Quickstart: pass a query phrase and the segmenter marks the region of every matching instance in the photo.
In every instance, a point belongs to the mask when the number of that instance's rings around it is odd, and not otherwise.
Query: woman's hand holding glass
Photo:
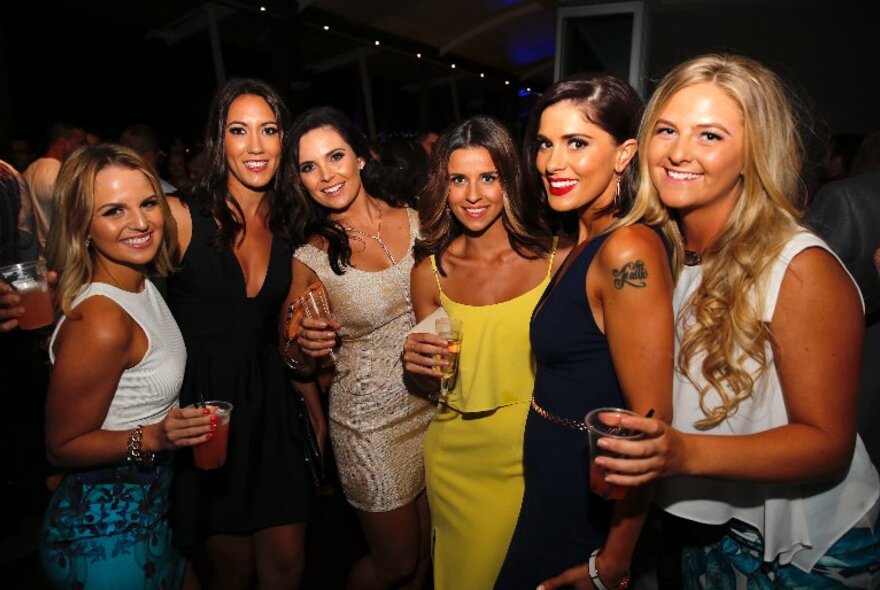
[[[212,438],[212,433],[217,427],[216,416],[210,414],[209,410],[205,408],[189,407],[191,408],[173,408],[161,422],[144,428],[144,436],[154,435],[154,443],[150,444],[145,440],[145,450],[156,451],[174,450],[185,447],[190,447],[203,443]]]
[[[324,357],[333,354],[333,350],[337,343],[337,333],[341,325],[332,319],[306,316],[301,319],[297,334],[297,343],[304,354],[316,358]]]
[[[449,361],[445,360],[445,356],[449,353],[447,341],[439,336],[428,333],[410,333],[405,341],[403,349],[403,355],[404,369],[412,373],[441,379],[445,374],[442,368],[449,365]]]
[[[627,416],[621,419],[620,425],[627,429],[643,432],[645,437],[636,441],[616,440],[608,437],[600,438],[597,444],[600,448],[622,456],[620,457],[601,456],[596,458],[596,463],[606,469],[606,481],[611,484],[634,487],[639,486],[658,478],[686,474],[686,460],[689,454],[688,448],[689,436],[680,432],[660,420],[651,418]]]

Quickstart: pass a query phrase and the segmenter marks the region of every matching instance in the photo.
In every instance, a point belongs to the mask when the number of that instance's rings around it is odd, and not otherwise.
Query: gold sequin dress
[[[313,270],[323,282],[329,296],[333,318],[341,324],[339,335],[342,343],[336,354],[336,374],[330,390],[329,411],[329,431],[344,492],[350,504],[361,511],[382,512],[398,508],[412,501],[425,487],[422,447],[424,435],[433,415],[434,406],[424,399],[409,393],[404,385],[401,352],[406,335],[413,325],[413,315],[409,295],[409,277],[413,265],[412,248],[418,229],[418,219],[414,211],[408,210],[410,225],[410,242],[406,256],[389,268],[381,271],[367,272],[350,267],[341,275],[336,275],[330,268],[326,253],[308,244],[296,249],[294,257]]]

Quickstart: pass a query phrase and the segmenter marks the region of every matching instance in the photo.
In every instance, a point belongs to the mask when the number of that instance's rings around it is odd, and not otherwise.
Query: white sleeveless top
[[[677,477],[661,481],[656,498],[657,503],[667,511],[680,517],[705,524],[720,525],[734,518],[755,527],[764,539],[764,561],[771,562],[778,558],[782,565],[790,563],[808,572],[836,541],[855,525],[864,522],[866,516],[875,513],[880,490],[877,471],[871,462],[861,439],[857,437],[854,453],[849,469],[842,480],[805,484],[786,483],[771,484],[693,477]],[[779,379],[774,366],[772,350],[768,342],[766,352],[771,365],[757,383],[755,394],[740,404],[735,414],[708,433],[718,435],[748,435],[789,424]],[[810,247],[820,247],[833,254],[825,242],[809,232],[800,232],[790,240],[771,267],[763,291],[761,317],[766,323],[771,321],[784,275],[789,264],[798,253]],[[705,417],[700,409],[698,389],[685,377],[676,370],[673,387],[674,427],[682,432],[705,434],[694,427],[694,423]],[[674,292],[673,304],[677,315],[701,282],[701,265],[683,268]],[[715,391],[707,393],[707,402],[711,408],[720,401]],[[699,376],[702,357],[692,359],[692,373]],[[675,358],[679,358],[680,333],[676,330]],[[749,358],[745,366],[753,372],[757,365]]]
[[[147,351],[141,361],[133,367],[123,371],[101,429],[115,431],[132,429],[138,425],[145,425],[160,422],[171,409],[178,406],[178,398],[183,379],[186,356],[186,348],[180,331],[166,303],[151,281],[146,280],[144,290],[139,293],[128,292],[105,283],[93,282],[86,286],[73,301],[74,308],[88,298],[94,296],[104,296],[118,304],[143,329],[148,341]],[[54,342],[60,328],[66,318],[62,316],[52,335],[49,348],[50,361],[55,362]]]

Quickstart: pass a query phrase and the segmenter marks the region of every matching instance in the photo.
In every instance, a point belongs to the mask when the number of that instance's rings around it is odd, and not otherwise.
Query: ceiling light
[[[324,25],[323,28],[323,30],[328,31],[330,30],[330,26],[326,25]]]

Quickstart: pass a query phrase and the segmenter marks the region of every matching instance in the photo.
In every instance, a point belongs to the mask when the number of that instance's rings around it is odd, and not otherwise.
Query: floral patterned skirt
[[[876,525],[870,526],[863,522],[853,528],[831,546],[809,573],[792,564],[782,565],[778,561],[769,563],[763,561],[763,540],[755,528],[733,519],[727,526],[727,532],[719,541],[703,547],[685,547],[682,554],[682,568],[683,586],[688,590],[710,589],[715,590],[757,590],[874,589],[880,587],[880,531]]]
[[[163,456],[152,468],[144,469],[128,464],[94,470],[73,472],[66,475],[51,500],[44,518],[40,541],[40,551],[43,568],[53,588],[64,589],[176,589],[181,585],[186,561],[173,549],[167,517],[172,468],[170,456]]]

